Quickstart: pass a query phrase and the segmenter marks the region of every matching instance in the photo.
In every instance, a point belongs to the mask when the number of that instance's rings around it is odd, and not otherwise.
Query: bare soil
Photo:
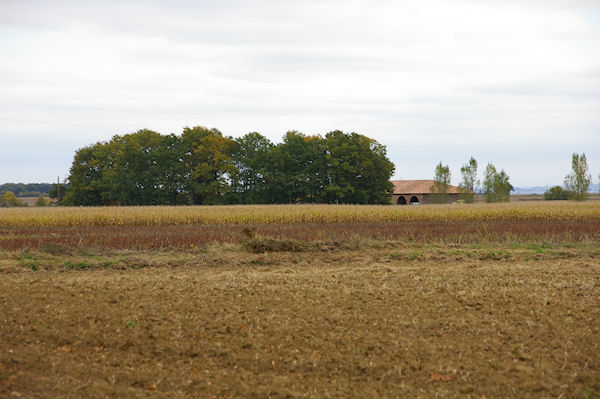
[[[487,397],[591,398],[600,396],[600,259],[594,246],[553,251],[542,248],[468,248],[457,246],[400,249],[383,245],[379,247],[253,254],[236,247],[219,246],[203,252],[161,252],[95,255],[86,261],[68,254],[45,255],[2,252],[0,267],[0,397],[15,398],[80,397],[151,398],[245,397],[299,398],[356,397]]]

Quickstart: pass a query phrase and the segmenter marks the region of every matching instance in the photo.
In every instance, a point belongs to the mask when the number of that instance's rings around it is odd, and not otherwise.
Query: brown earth
[[[132,225],[116,226],[60,226],[38,227],[0,227],[0,250],[44,249],[49,245],[61,245],[76,249],[102,249],[106,250],[123,249],[140,251],[174,249],[191,249],[216,243],[241,243],[247,238],[243,231],[250,229],[260,236],[313,242],[318,241],[331,241],[344,242],[367,239],[383,241],[393,240],[408,243],[419,243],[442,242],[449,244],[536,242],[557,243],[591,241],[600,242],[600,218],[588,220],[520,220],[477,222],[442,221],[399,223],[321,223],[265,224],[250,225],[244,224],[136,226]]]
[[[600,395],[600,261],[595,244],[580,248],[479,248],[452,246],[401,248],[390,246],[253,254],[234,246],[215,246],[203,251],[63,255],[0,252],[0,397],[15,398],[147,397],[152,398],[240,397],[416,397],[533,397],[592,398]]]

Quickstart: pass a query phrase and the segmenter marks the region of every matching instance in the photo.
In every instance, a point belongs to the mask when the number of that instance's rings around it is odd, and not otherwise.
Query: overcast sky
[[[389,159],[396,164],[395,179],[429,179],[438,161],[450,165],[453,185],[460,181],[460,166],[473,156],[479,161],[481,173],[489,161],[507,172],[514,186],[560,185],[570,169],[571,154],[585,152],[596,183],[600,172],[600,1],[573,0],[373,1],[312,0],[294,1],[269,0],[171,1],[54,1],[0,0],[0,182],[46,182],[67,177],[76,149],[145,127],[163,133],[181,133],[183,126],[212,126],[235,138],[256,130],[278,143],[286,130],[298,130],[306,134],[323,134],[336,129],[364,134],[387,146]]]

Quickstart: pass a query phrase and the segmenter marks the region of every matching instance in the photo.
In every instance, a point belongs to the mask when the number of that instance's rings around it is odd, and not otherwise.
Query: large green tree
[[[269,191],[271,199],[279,199],[275,202],[297,203],[316,202],[320,201],[320,194],[327,181],[326,149],[324,139],[320,136],[308,136],[296,131],[290,131],[285,134],[282,143],[274,147],[271,154],[271,166],[267,172],[267,178],[269,182]]]
[[[232,156],[232,160],[236,171],[233,190],[235,194],[235,202],[247,204],[257,204],[269,202],[269,183],[267,179],[268,172],[271,167],[271,161],[270,157],[273,149],[273,145],[269,139],[257,132],[251,132],[235,140],[237,145]]]
[[[394,166],[386,156],[386,148],[378,142],[363,135],[352,133],[347,134],[337,130],[329,133],[325,136],[327,153],[328,183],[324,190],[323,197],[326,202],[366,204],[389,204],[393,186],[389,179],[394,171]]]
[[[104,177],[108,184],[108,190],[106,194],[110,202],[114,202],[124,205],[154,205],[166,202],[164,186],[165,179],[161,173],[158,154],[164,144],[165,137],[156,132],[144,129],[134,133],[121,136],[116,136],[107,144],[113,157],[113,161],[110,168],[106,171]]]
[[[112,167],[114,157],[107,143],[99,142],[95,144],[81,148],[76,152],[72,166],[70,170],[69,183],[71,188],[65,195],[65,204],[72,205],[109,205],[109,196],[110,184],[105,175],[108,170]]]
[[[436,167],[434,173],[434,184],[431,186],[430,191],[433,196],[435,202],[440,204],[444,204],[448,202],[448,189],[450,185],[451,178],[451,174],[448,165],[443,165],[441,161]]]
[[[184,176],[184,184],[191,203],[196,204],[221,204],[228,203],[229,185],[236,171],[232,158],[236,148],[236,142],[229,137],[224,136],[220,131],[214,128],[210,129],[200,126],[190,128],[184,128],[181,138],[183,149],[183,160],[186,170],[190,172]]]
[[[478,163],[472,156],[467,163],[463,165],[460,170],[461,170],[462,179],[458,186],[460,199],[461,199],[467,203],[472,203],[473,201],[474,195],[476,188],[479,184],[477,176]]]
[[[566,190],[570,192],[570,199],[578,201],[583,201],[587,199],[588,190],[592,180],[592,176],[588,172],[588,167],[585,153],[579,154],[573,152],[571,161],[572,171],[565,178],[564,185],[565,183]]]

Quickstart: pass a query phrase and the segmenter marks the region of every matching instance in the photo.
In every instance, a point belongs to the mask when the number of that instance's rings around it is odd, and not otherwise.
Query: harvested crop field
[[[204,252],[134,253],[104,256],[117,262],[110,267],[91,267],[83,272],[57,266],[53,271],[32,271],[19,264],[18,256],[4,261],[0,292],[0,397],[19,397],[435,397],[594,397],[600,390],[600,259],[594,247],[582,246],[561,248],[515,247],[502,249],[505,256],[486,256],[497,249],[477,247],[429,247],[423,250],[385,246],[355,250],[250,254],[238,248],[214,247]]]
[[[594,398],[600,395],[600,205],[559,203],[545,208],[540,203],[409,208],[330,206],[143,208],[0,210],[0,397],[30,398],[131,397],[157,398],[236,397],[311,398],[334,397],[482,397]]]

